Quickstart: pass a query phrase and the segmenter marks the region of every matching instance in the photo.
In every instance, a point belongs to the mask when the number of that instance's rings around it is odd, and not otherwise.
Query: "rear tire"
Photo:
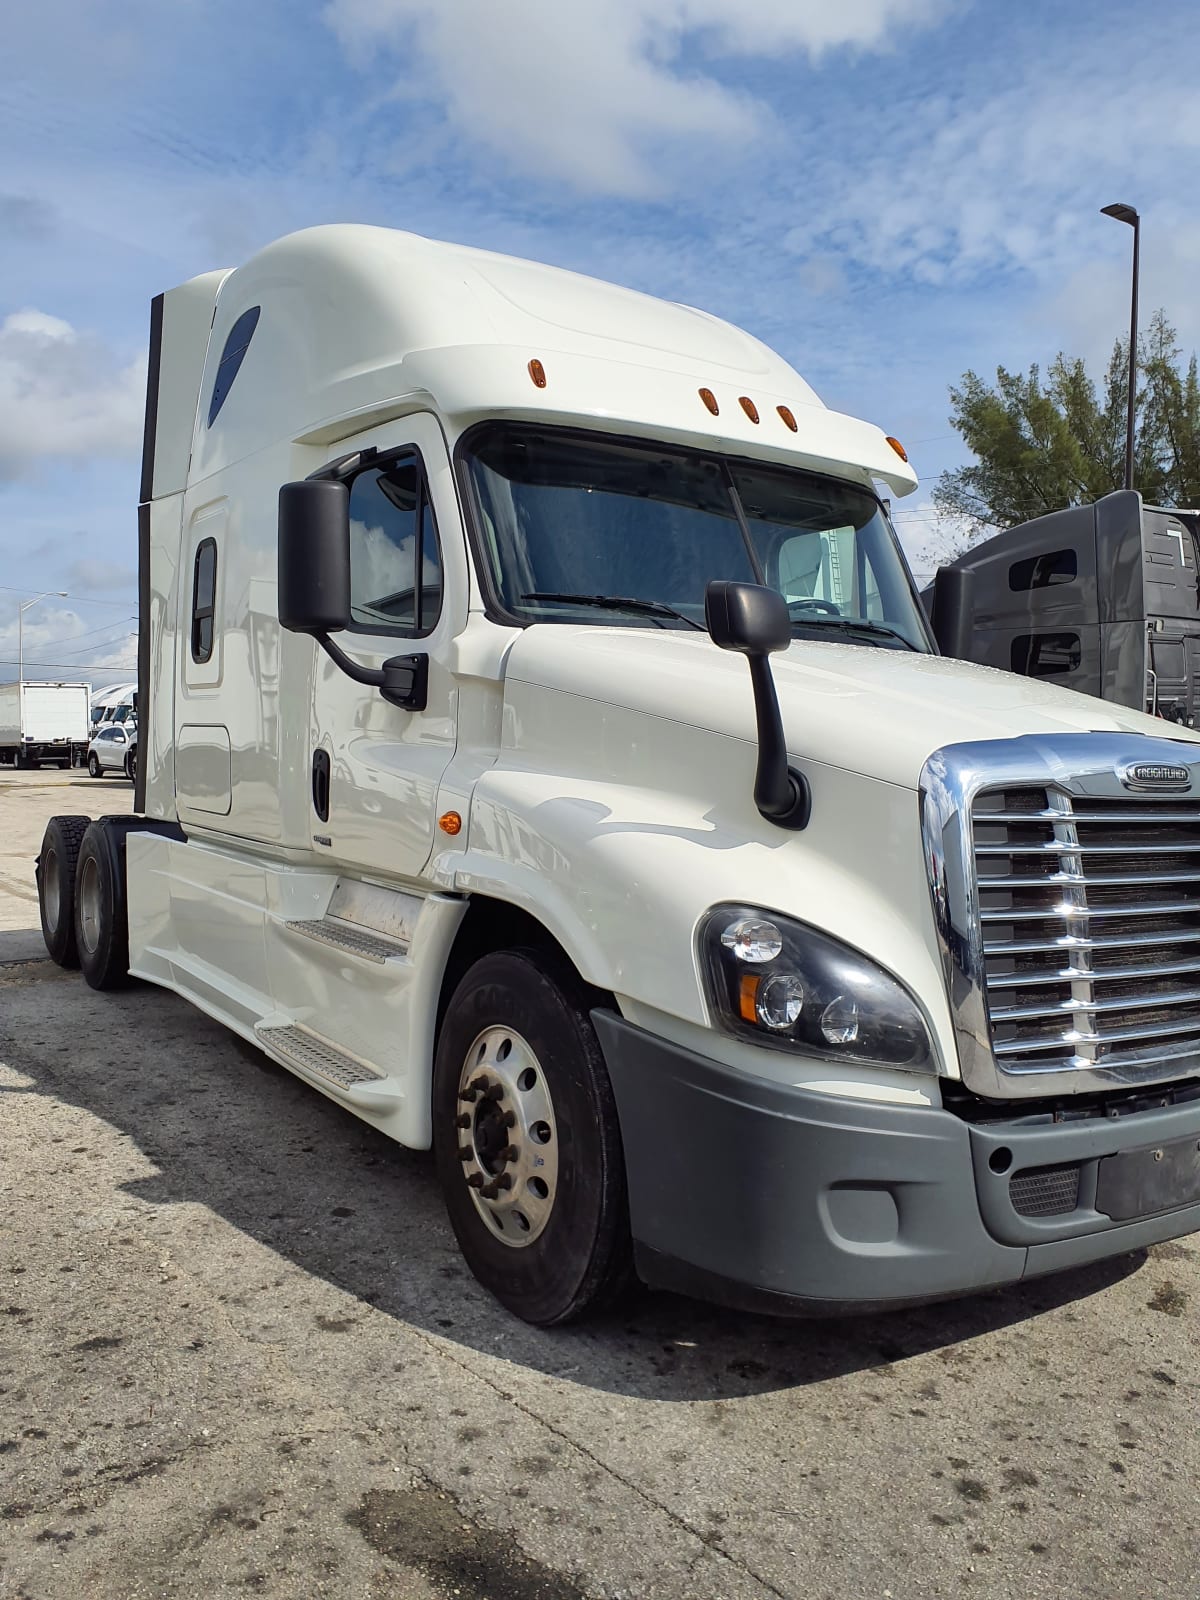
[[[469,969],[450,1001],[438,1043],[433,1082],[434,1152],[445,1202],[459,1246],[474,1275],[509,1311],[535,1325],[550,1326],[570,1321],[614,1301],[632,1277],[624,1162],[614,1099],[604,1060],[590,1019],[588,991],[569,967],[538,950],[488,954]]]
[[[130,782],[136,782],[136,770],[137,754],[136,750],[131,750],[126,756],[124,763],[124,769],[125,775]]]
[[[47,950],[52,960],[64,968],[76,968],[79,964],[74,921],[75,889],[78,856],[90,819],[82,816],[59,816],[51,819],[46,828],[35,869],[42,931]]]
[[[99,762],[94,752],[88,754],[87,765],[89,775],[94,779],[101,776],[101,770]]]
[[[74,908],[74,925],[79,964],[86,982],[96,990],[116,989],[129,985],[127,904],[125,885],[125,828],[92,821],[87,828],[78,854]]]

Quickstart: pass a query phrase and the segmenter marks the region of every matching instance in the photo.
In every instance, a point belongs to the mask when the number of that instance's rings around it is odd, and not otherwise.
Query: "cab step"
[[[289,920],[284,924],[289,930],[302,936],[382,965],[391,960],[407,955],[408,943],[327,915],[321,918],[308,920]]]
[[[355,1105],[382,1111],[403,1103],[404,1095],[387,1076],[304,1027],[296,1024],[269,1025],[260,1023],[254,1030],[256,1039],[267,1052],[284,1065],[323,1088]]]

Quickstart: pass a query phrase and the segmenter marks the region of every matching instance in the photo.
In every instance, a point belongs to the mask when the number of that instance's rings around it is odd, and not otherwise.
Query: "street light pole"
[[[23,684],[23,618],[25,611],[31,608],[42,600],[49,597],[67,597],[67,593],[63,591],[47,591],[18,606],[18,685]]]
[[[1128,205],[1117,203],[1102,208],[1102,213],[1131,226],[1133,230],[1132,289],[1131,304],[1131,325],[1129,349],[1129,376],[1125,470],[1125,489],[1132,489],[1134,485],[1134,452],[1136,389],[1136,366],[1139,266],[1140,216],[1136,209]]]

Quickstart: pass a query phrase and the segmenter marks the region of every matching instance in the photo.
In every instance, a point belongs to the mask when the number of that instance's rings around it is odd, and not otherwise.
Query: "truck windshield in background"
[[[704,626],[704,587],[713,579],[763,583],[778,589],[788,603],[795,635],[929,652],[930,636],[895,539],[879,501],[866,490],[818,474],[650,445],[512,424],[486,424],[468,437],[463,453],[474,495],[472,510],[482,554],[500,607],[515,620],[646,624],[647,614],[661,627]],[[618,603],[631,601],[625,619]]]

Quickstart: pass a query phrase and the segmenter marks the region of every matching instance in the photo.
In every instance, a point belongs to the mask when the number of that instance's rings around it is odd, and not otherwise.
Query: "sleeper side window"
[[[258,322],[261,308],[253,307],[241,315],[235,322],[225,342],[214,383],[208,414],[208,427],[212,426],[226,399],[244,359]]]
[[[215,539],[205,538],[197,547],[194,565],[190,638],[192,660],[198,663],[208,662],[213,654],[217,559],[217,548]]]
[[[1009,587],[1012,592],[1028,591],[1073,582],[1078,572],[1076,552],[1071,548],[1050,552],[1043,552],[1015,563],[1009,569]]]
[[[351,482],[349,508],[351,555],[351,629],[375,633],[429,634],[437,622],[442,602],[442,561],[436,527],[422,465],[416,455],[407,455],[359,473]]]

